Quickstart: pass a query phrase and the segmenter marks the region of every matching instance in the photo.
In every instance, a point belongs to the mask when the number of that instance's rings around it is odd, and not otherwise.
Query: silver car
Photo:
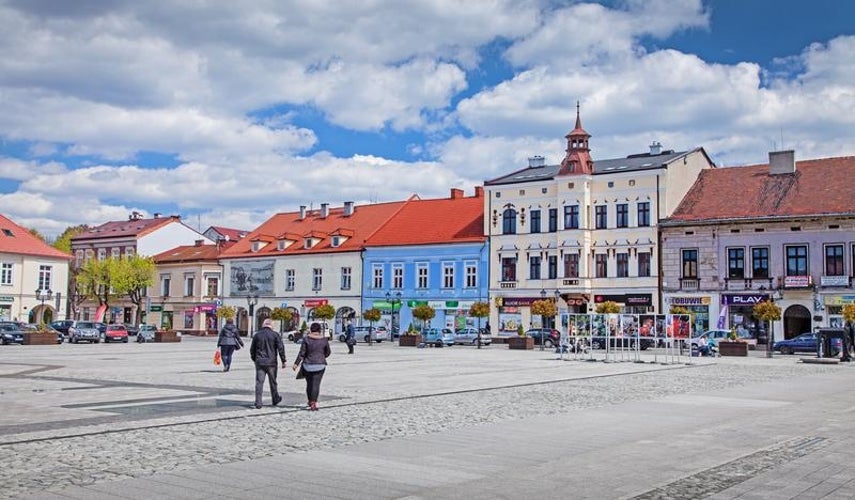
[[[477,345],[478,341],[478,336],[479,328],[467,327],[465,328],[461,328],[455,331],[454,336],[454,343],[460,345]],[[481,331],[481,345],[490,345],[492,340],[491,335],[485,331]]]
[[[85,341],[95,343],[100,343],[101,339],[101,334],[94,322],[86,321],[75,321],[69,328],[68,338],[70,343],[78,343],[81,341]]]
[[[358,326],[354,328],[354,336],[357,342],[369,342],[369,334],[371,337],[371,342],[379,343],[388,339],[388,333],[385,329],[381,331],[378,327]],[[344,342],[346,341],[346,334],[342,332],[339,336],[339,341]]]

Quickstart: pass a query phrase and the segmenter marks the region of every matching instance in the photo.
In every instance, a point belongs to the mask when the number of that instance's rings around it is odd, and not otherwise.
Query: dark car
[[[124,325],[128,333],[128,335],[132,336],[136,336],[138,332],[138,326],[129,323],[125,323]]]
[[[28,330],[25,324],[11,321],[0,322],[0,341],[3,345],[14,344],[22,344],[23,340],[24,332]]]
[[[60,332],[63,338],[67,340],[69,337],[69,328],[74,324],[74,320],[61,320],[50,323],[50,327]]]
[[[534,345],[542,345],[547,348],[551,348],[558,345],[560,340],[560,334],[558,330],[546,328],[534,328],[525,332],[526,336],[534,338]]]
[[[816,333],[808,332],[799,335],[791,339],[775,342],[773,345],[773,351],[779,351],[783,354],[792,354],[798,352],[816,353],[818,338]],[[842,350],[842,342],[840,338],[832,339],[832,356],[837,356]]]

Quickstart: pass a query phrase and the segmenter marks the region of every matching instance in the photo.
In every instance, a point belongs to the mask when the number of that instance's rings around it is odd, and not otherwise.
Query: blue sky
[[[791,147],[801,159],[855,154],[851,138],[855,118],[855,5],[842,1],[739,0],[509,1],[412,1],[378,0],[369,6],[334,2],[150,2],[81,0],[73,7],[46,0],[0,0],[0,110],[0,213],[51,236],[72,225],[122,219],[132,212],[179,214],[200,230],[212,224],[250,229],[278,211],[296,210],[300,205],[363,203],[401,199],[415,193],[423,197],[446,197],[451,187],[473,192],[474,185],[525,165],[527,157],[539,154],[558,162],[579,101],[595,160],[644,152],[654,139],[677,151],[702,145],[719,165],[732,166],[764,162],[770,149]]]

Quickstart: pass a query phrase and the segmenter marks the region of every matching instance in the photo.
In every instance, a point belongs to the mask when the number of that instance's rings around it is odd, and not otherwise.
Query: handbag
[[[215,352],[213,360],[215,366],[219,366],[221,363],[221,353],[219,347]]]
[[[306,374],[303,368],[302,362],[296,376],[296,379],[304,379]]]

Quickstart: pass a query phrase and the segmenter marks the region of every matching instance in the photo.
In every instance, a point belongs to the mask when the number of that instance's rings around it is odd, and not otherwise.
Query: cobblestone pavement
[[[615,364],[555,360],[550,352],[511,352],[495,346],[482,352],[471,349],[418,350],[384,346],[358,348],[357,356],[347,357],[338,345],[322,389],[322,412],[303,412],[302,399],[290,373],[279,374],[288,396],[284,408],[246,409],[251,399],[251,369],[243,359],[240,375],[218,373],[205,359],[213,344],[198,339],[177,347],[142,350],[148,345],[112,352],[93,346],[73,353],[64,345],[60,356],[42,350],[31,356],[20,349],[0,363],[0,400],[7,416],[0,418],[0,479],[4,498],[77,485],[85,485],[283,455],[303,451],[340,448],[353,445],[562,414],[576,410],[656,400],[674,396],[833,373],[849,367],[797,364],[794,357],[784,361],[755,359],[753,363],[719,361],[694,364],[623,363]],[[691,475],[681,483],[673,483],[639,496],[643,498],[685,498],[715,493]],[[767,452],[767,467],[773,467],[775,459],[806,451],[794,445]],[[122,408],[106,420],[92,415],[94,407],[102,412]],[[176,402],[196,402],[181,410],[165,407]],[[126,408],[145,407],[131,419]],[[744,461],[729,466],[751,471]],[[221,401],[200,406],[197,401]],[[7,415],[21,409],[17,418]],[[153,368],[152,359],[161,361]]]

